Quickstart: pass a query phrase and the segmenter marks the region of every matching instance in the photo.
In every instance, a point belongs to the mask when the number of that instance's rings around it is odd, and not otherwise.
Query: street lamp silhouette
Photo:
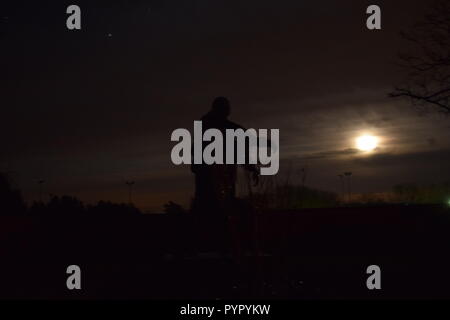
[[[135,183],[135,181],[127,181],[125,182],[128,186],[129,190],[129,203],[131,206],[132,202],[132,188]]]
[[[352,172],[346,172],[343,174],[347,177],[348,187],[348,199],[350,203],[351,197],[351,180]]]
[[[302,187],[306,186],[305,185],[305,182],[307,174],[307,167],[302,167],[301,170],[301,179]]]

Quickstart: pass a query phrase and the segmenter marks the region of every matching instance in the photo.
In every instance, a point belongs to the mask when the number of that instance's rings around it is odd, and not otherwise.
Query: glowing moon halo
[[[378,138],[374,136],[370,135],[363,135],[356,138],[356,146],[360,151],[364,151],[369,152],[367,151],[372,151],[377,148],[378,144]]]

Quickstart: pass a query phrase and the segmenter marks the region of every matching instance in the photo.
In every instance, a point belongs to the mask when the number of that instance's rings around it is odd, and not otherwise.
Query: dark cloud
[[[416,167],[425,166],[426,164],[430,165],[441,164],[440,168],[448,167],[447,164],[450,163],[450,149],[441,149],[439,150],[434,150],[413,152],[397,154],[393,153],[376,153],[370,156],[364,157],[358,157],[352,158],[352,162],[366,166],[374,167],[393,166],[404,166],[406,165],[411,168]],[[450,167],[447,171],[447,173],[450,172]]]
[[[320,152],[308,155],[306,155],[300,158],[302,160],[310,160],[319,159],[330,158],[334,158],[342,156],[346,156],[358,154],[360,152],[356,149],[352,148],[347,148],[349,149],[340,150],[336,150]]]

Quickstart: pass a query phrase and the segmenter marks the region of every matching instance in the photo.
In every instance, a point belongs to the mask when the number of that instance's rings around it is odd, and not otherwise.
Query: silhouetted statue
[[[243,211],[241,202],[236,200],[237,164],[192,164],[191,169],[195,176],[195,194],[192,206],[193,213],[197,216],[203,231],[208,231],[212,236],[224,239],[228,236],[230,225],[229,221],[233,220],[232,215],[237,214]],[[216,97],[213,102],[211,110],[201,118],[202,122],[203,131],[213,128],[220,130],[225,138],[226,129],[245,129],[241,126],[229,120],[230,110],[230,104],[228,99],[224,97]],[[256,165],[242,165],[247,170],[253,172],[253,178],[257,183],[258,175]],[[223,155],[223,159],[226,159],[226,145],[224,142]],[[248,155],[248,143],[246,150]],[[234,156],[237,153],[235,148]],[[203,147],[208,145],[204,143]]]

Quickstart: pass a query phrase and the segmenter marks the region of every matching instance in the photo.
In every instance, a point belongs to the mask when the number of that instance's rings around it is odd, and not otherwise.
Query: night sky
[[[395,66],[397,54],[406,47],[399,33],[421,18],[429,1],[314,1],[218,0],[134,1],[5,1],[0,4],[1,118],[0,144],[0,171],[8,171],[29,202],[38,198],[38,179],[45,179],[44,192],[58,195],[71,194],[88,203],[100,200],[127,201],[126,180],[136,180],[134,202],[145,210],[159,210],[165,202],[172,200],[186,205],[193,194],[193,176],[188,166],[177,167],[170,162],[171,132],[178,127],[192,130],[193,122],[207,112],[214,96],[227,96],[231,102],[233,120],[248,128],[280,128],[280,177],[291,167],[308,167],[307,186],[338,192],[340,187],[337,174],[352,170],[354,192],[388,192],[395,184],[413,182],[419,184],[439,183],[450,180],[450,119],[440,115],[420,113],[406,101],[388,98],[388,93],[405,75]],[[354,150],[354,138],[367,131],[381,138],[378,149],[367,155]],[[366,27],[366,7],[376,3],[382,8],[382,31],[369,31]],[[70,32],[66,27],[66,7],[71,4],[80,5],[82,13],[82,30]]]

